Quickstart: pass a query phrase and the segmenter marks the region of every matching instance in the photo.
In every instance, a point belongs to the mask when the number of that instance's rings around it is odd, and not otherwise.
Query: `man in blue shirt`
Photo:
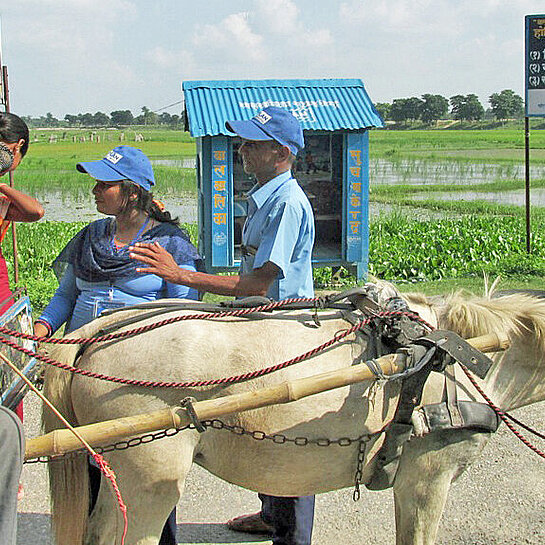
[[[155,243],[151,244],[137,243],[131,250],[131,256],[147,265],[138,271],[155,274],[170,282],[183,284],[199,291],[241,297],[256,295],[266,295],[275,300],[297,297],[314,297],[311,260],[314,237],[314,220],[312,208],[306,196],[292,175],[291,170],[297,154],[304,146],[302,129],[296,118],[289,111],[276,107],[268,107],[249,120],[226,122],[226,128],[243,139],[239,149],[245,172],[255,177],[257,182],[248,195],[248,215],[242,233],[242,260],[239,274],[235,276],[220,276],[180,269],[168,252]],[[299,498],[273,497],[260,494],[262,512],[239,517],[227,523],[233,530],[259,533],[273,532],[273,545],[310,545],[314,510],[314,496],[307,496]]]

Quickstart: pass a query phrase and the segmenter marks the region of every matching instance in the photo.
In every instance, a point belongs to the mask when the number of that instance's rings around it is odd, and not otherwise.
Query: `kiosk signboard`
[[[545,14],[541,15],[528,15],[525,19],[526,54],[525,65],[526,116],[545,116]]]

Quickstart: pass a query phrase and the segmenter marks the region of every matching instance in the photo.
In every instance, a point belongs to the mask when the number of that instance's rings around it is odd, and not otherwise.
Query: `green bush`
[[[526,254],[525,227],[524,218],[508,216],[464,216],[459,218],[430,221],[418,221],[400,214],[392,214],[370,224],[369,272],[374,276],[396,282],[411,282],[437,280],[445,278],[480,277],[485,273],[491,276],[516,277],[545,277],[545,243],[543,222],[536,222],[533,227],[533,235],[531,240],[532,254]],[[38,313],[51,298],[57,286],[57,280],[49,266],[66,243],[86,223],[40,222],[33,224],[17,224],[20,285],[27,288],[34,309]],[[346,269],[326,267],[313,270],[316,288],[334,288],[355,284],[356,280]],[[9,233],[4,242],[4,248],[10,274],[13,279],[13,256]],[[198,229],[196,224],[184,224],[193,242],[197,243]]]

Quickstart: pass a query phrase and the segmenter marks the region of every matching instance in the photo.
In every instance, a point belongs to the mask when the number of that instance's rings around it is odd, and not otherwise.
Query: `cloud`
[[[298,20],[299,14],[299,9],[292,0],[258,0],[256,3],[257,7],[255,14],[256,24],[264,28],[269,32],[282,35],[299,32],[301,25]]]
[[[19,102],[31,104],[47,101],[46,111],[59,112],[106,108],[111,96],[126,92],[127,86],[136,85],[138,81],[134,68],[123,56],[119,45],[120,37],[138,14],[136,6],[128,0],[18,0],[17,9],[6,8],[7,2],[1,1],[0,8],[3,12],[4,62],[10,66],[10,73],[18,77],[10,78],[11,85],[16,91],[13,96],[15,105]],[[18,76],[22,66],[26,73],[26,85],[22,85],[22,81]],[[26,107],[34,113],[33,107]]]
[[[249,18],[263,38],[263,44],[267,51],[267,56],[270,63],[268,67],[271,72],[282,72],[286,74],[300,72],[303,66],[305,72],[312,71],[314,66],[318,72],[323,64],[329,62],[334,54],[334,40],[330,28],[314,28],[309,23],[313,17],[303,18],[300,10],[293,0],[257,0],[254,9],[249,12]]]
[[[196,63],[193,54],[185,49],[176,50],[168,49],[161,46],[157,46],[146,52],[146,59],[153,65],[161,69],[171,70],[184,66],[186,70],[190,67],[194,67]]]
[[[99,48],[104,44],[109,44],[116,31],[116,25],[120,23],[126,24],[136,16],[137,11],[135,6],[127,0],[18,0],[19,7],[24,9],[19,10],[18,15],[10,20],[10,34],[17,35],[18,44],[44,48],[48,50],[57,50],[67,54],[72,50],[80,51]],[[32,13],[32,17],[24,16],[23,13]]]
[[[197,25],[191,42],[195,48],[206,48],[203,56],[208,60],[223,64],[227,59],[231,62],[262,62],[266,59],[267,55],[263,45],[263,37],[252,30],[248,21],[248,12],[230,14],[217,24]]]

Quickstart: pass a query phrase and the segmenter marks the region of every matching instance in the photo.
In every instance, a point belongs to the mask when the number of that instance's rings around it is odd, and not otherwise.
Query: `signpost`
[[[541,15],[526,15],[525,20],[525,189],[526,211],[526,249],[530,254],[530,183],[529,160],[529,118],[533,116],[545,117],[545,14]]]

